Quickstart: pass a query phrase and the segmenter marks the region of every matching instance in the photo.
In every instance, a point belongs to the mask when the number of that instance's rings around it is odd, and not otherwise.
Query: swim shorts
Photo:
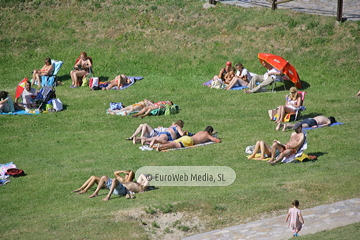
[[[186,147],[194,145],[193,138],[192,138],[188,136],[184,136],[178,139],[174,140],[174,142],[180,143],[181,147]]]
[[[115,195],[125,196],[127,194],[127,190],[125,186],[123,186],[119,181],[118,184],[114,190],[113,193]],[[107,188],[110,189],[111,187],[111,185],[113,180],[110,177],[106,182],[106,184],[105,182]]]
[[[317,126],[317,123],[315,119],[311,118],[306,118],[308,119],[304,119],[302,122],[301,120],[301,124],[306,124],[310,127]]]

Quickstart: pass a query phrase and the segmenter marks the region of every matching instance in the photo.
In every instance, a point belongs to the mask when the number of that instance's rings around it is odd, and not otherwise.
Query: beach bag
[[[215,79],[217,80],[212,80],[211,84],[211,88],[220,89],[226,88],[225,87],[221,79]]]
[[[21,169],[15,168],[9,168],[8,170],[7,168],[6,174],[8,174],[10,176],[17,177],[21,176],[25,176],[25,172]]]
[[[123,108],[124,108],[123,103],[119,102],[110,102],[110,110],[119,110]]]
[[[277,109],[271,109],[273,110],[268,110],[268,113],[270,120],[274,120],[275,122],[276,118],[275,116],[277,116]]]
[[[52,99],[51,104],[52,102],[53,109],[55,109],[57,111],[62,111],[63,109],[63,105],[60,99],[58,98],[56,99]]]
[[[90,77],[89,86],[90,88],[99,87],[99,78],[97,77],[92,77],[91,79]]]

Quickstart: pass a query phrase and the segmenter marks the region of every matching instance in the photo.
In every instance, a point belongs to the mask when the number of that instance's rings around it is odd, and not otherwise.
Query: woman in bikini
[[[114,88],[112,87],[116,87],[117,90],[121,88],[123,86],[131,83],[131,79],[129,79],[126,75],[122,74],[117,76],[113,80],[109,82],[109,84],[106,88],[102,88],[102,90],[108,90]]]
[[[278,124],[282,122],[284,118],[286,113],[295,113],[297,108],[300,107],[301,103],[301,97],[298,93],[298,91],[296,87],[291,87],[290,90],[290,95],[287,95],[285,105],[279,106],[278,109],[277,113],[278,115],[278,119],[274,122]]]
[[[51,75],[53,72],[53,65],[51,64],[51,60],[50,58],[46,58],[44,61],[45,65],[39,70],[34,69],[33,71],[32,84],[37,84],[39,89],[41,86],[41,76]]]
[[[78,194],[82,194],[87,192],[90,188],[96,184],[99,184],[100,180],[100,177],[95,176],[91,176],[81,187],[77,189],[72,191],[73,192],[77,192]],[[121,170],[123,171],[115,171],[114,174],[119,182],[123,184],[126,183],[133,181],[135,175],[133,171],[127,171]],[[126,175],[124,177],[120,176],[121,172],[122,173]],[[101,185],[101,188],[106,188],[105,182],[102,187]]]
[[[156,143],[165,143],[179,138],[186,134],[185,133],[182,129],[184,125],[184,123],[181,119],[177,121],[172,123],[172,125],[163,132],[159,132],[157,136],[152,138],[140,137],[135,137],[134,136],[133,141],[134,145],[139,139],[143,145],[146,141],[150,141],[149,147],[150,146],[151,147]]]
[[[128,115],[133,112],[138,112],[142,110],[144,108],[148,106],[153,105],[153,101],[145,99],[144,100],[126,107],[119,110],[108,110],[108,114],[109,113],[113,115]]]
[[[90,72],[92,65],[92,63],[89,57],[87,57],[87,53],[85,52],[81,52],[80,57],[76,62],[74,68],[74,70],[70,71],[70,75],[72,80],[72,86],[71,84],[70,88],[77,88],[79,85],[78,77],[82,77],[86,75],[86,74]]]

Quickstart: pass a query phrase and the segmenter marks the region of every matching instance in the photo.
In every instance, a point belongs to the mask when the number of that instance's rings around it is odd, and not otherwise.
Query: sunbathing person
[[[277,111],[278,117],[275,123],[279,123],[283,122],[283,120],[286,114],[289,113],[296,113],[297,107],[298,109],[301,105],[301,95],[298,94],[298,91],[296,87],[291,87],[289,91],[290,91],[290,95],[286,95],[286,100],[285,105],[283,105],[279,106]]]
[[[30,81],[26,81],[25,85],[25,89],[23,91],[21,95],[21,101],[19,104],[19,98],[15,98],[15,104],[18,104],[19,107],[23,109],[28,108],[36,108],[37,106],[37,105],[34,100],[37,94],[36,89],[32,88],[31,87],[31,83]]]
[[[87,192],[90,188],[96,184],[100,185],[99,184],[101,178],[96,176],[91,176],[81,187],[77,189],[72,191],[73,192],[77,192],[78,194],[82,194]],[[114,174],[116,177],[116,179],[122,183],[124,183],[133,181],[133,180],[135,176],[134,172],[130,171],[125,171],[121,170],[123,171],[115,171]],[[106,188],[106,186],[104,183],[99,187],[102,188]],[[126,175],[123,178],[120,174],[122,173]]]
[[[317,116],[313,118],[309,118],[302,120],[304,121],[297,122],[300,123],[302,126],[302,128],[306,128],[309,127],[314,128],[318,127],[329,126],[334,123],[336,123],[336,119],[332,116],[328,117],[322,116]],[[287,130],[285,129],[293,128],[295,124],[287,123],[289,124],[284,124],[282,132],[283,131]],[[276,130],[281,127],[281,123],[280,125]]]
[[[225,75],[231,71],[232,64],[231,62],[227,62],[225,67],[221,69],[218,75],[215,75],[213,79],[215,79],[219,78],[224,81],[225,79]]]
[[[213,131],[214,131],[212,126],[207,126],[204,131],[201,131],[192,136],[184,136],[171,142],[168,142],[164,144],[160,144],[158,145],[156,150],[159,151],[166,149],[173,148],[179,148],[191,146],[198,144],[203,143],[210,141],[212,141],[218,143],[221,141],[217,138],[212,136]]]
[[[160,101],[156,103],[148,106],[144,108],[138,113],[132,115],[132,117],[137,117],[142,118],[150,114],[151,111],[153,110],[165,108],[166,104],[171,105],[173,105],[173,102],[171,101]]]
[[[127,197],[125,198],[134,198],[133,194],[129,192],[135,193],[142,192],[146,190],[149,186],[149,182],[151,181],[151,178],[143,174],[140,174],[140,175],[136,182],[133,181],[122,183],[116,178],[111,179],[106,176],[102,176],[100,179],[98,186],[93,194],[88,197],[90,198],[97,197],[99,192],[104,184],[105,184],[108,189],[110,190],[106,197],[101,200],[106,201],[110,200],[112,194],[116,195],[125,196]]]
[[[10,112],[14,112],[16,108],[16,106],[13,101],[11,97],[8,92],[4,91],[0,91],[0,113],[2,112],[6,113]]]
[[[111,80],[106,88],[102,88],[102,90],[109,90],[113,88],[114,87],[116,87],[117,90],[124,86],[125,85],[127,85],[131,83],[131,79],[130,79],[126,76],[123,74],[116,76],[115,79]]]
[[[92,62],[90,58],[88,57],[86,52],[81,52],[80,57],[76,62],[74,66],[74,70],[70,71],[70,75],[72,80],[72,86],[71,84],[70,88],[77,88],[79,85],[78,77],[84,77],[86,74],[91,72],[92,64]]]
[[[133,135],[132,135],[128,138],[125,139],[128,140],[133,140],[133,138],[137,136],[137,135],[141,133],[140,137],[152,138],[153,137],[157,136],[159,132],[163,132],[166,131],[167,128],[163,127],[154,128],[154,129],[149,125],[146,123],[142,124],[140,124],[138,128],[135,131]]]
[[[153,101],[145,99],[144,100],[137,103],[131,105],[118,110],[108,110],[108,114],[109,113],[113,115],[128,115],[133,112],[138,112],[142,110],[144,108],[153,104]]]
[[[235,67],[237,70],[236,74],[235,75],[229,84],[226,88],[228,90],[235,86],[247,86],[250,80],[251,80],[251,76],[248,70],[244,68],[244,66],[240,63],[236,63]]]
[[[276,69],[269,64],[264,61],[263,60],[262,65],[268,69],[266,73],[263,75],[254,75],[248,85],[249,89],[250,90],[244,90],[245,93],[255,93],[261,91],[263,91],[265,87],[269,85],[273,82],[277,80],[280,80],[283,75],[283,72]],[[260,84],[256,86],[257,82],[261,83]]]
[[[151,138],[141,137],[135,137],[133,138],[133,142],[135,145],[138,140],[141,140],[142,144],[143,145],[145,141],[150,141],[149,147],[150,146],[151,147],[156,143],[165,143],[176,139],[181,137],[186,134],[185,133],[182,129],[184,125],[184,123],[181,119],[177,121],[172,123],[172,125],[164,131],[160,132],[159,132],[157,136]]]
[[[296,153],[298,150],[303,144],[305,140],[305,135],[302,131],[302,127],[300,123],[298,123],[293,126],[293,128],[295,132],[291,134],[290,139],[285,145],[276,140],[274,140],[272,145],[271,147],[263,141],[258,141],[256,144],[252,155],[249,156],[249,159],[253,159],[260,149],[261,157],[254,160],[262,160],[266,159],[265,155],[267,155],[271,159],[267,162],[273,165],[282,160],[283,158]],[[276,158],[276,152],[279,151],[280,153]]]
[[[229,72],[226,73],[224,77],[224,81],[222,81],[226,84],[230,84],[230,83],[235,76],[235,68],[233,67],[231,67]]]
[[[32,80],[31,79],[32,84],[37,84],[39,89],[41,86],[41,76],[51,75],[53,72],[54,71],[53,66],[51,63],[51,59],[50,58],[46,58],[44,61],[45,65],[39,70],[34,69],[33,71],[33,75]]]

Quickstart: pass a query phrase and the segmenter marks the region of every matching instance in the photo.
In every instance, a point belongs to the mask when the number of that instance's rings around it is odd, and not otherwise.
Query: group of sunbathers
[[[144,99],[144,100],[131,105],[118,110],[108,110],[109,115],[110,114],[117,115],[122,115],[126,116],[132,114],[133,114],[132,117],[137,117],[142,118],[149,115],[152,111],[158,109],[162,109],[166,107],[166,105],[173,105],[173,101],[159,101],[155,103],[151,100]]]
[[[172,125],[167,128],[163,127],[153,128],[147,124],[140,124],[134,133],[128,138],[125,140],[132,140],[134,144],[140,141],[142,146],[141,149],[145,151],[146,150],[153,150],[154,144],[159,143],[156,149],[159,151],[166,149],[173,148],[178,148],[187,147],[201,143],[208,142],[206,141],[220,142],[220,139],[213,136],[215,130],[210,126],[206,127],[204,131],[201,131],[195,134],[193,134],[183,130],[184,124],[185,123],[181,120],[172,123]],[[149,146],[144,144],[149,141]],[[140,137],[136,137],[139,135],[140,133]]]

